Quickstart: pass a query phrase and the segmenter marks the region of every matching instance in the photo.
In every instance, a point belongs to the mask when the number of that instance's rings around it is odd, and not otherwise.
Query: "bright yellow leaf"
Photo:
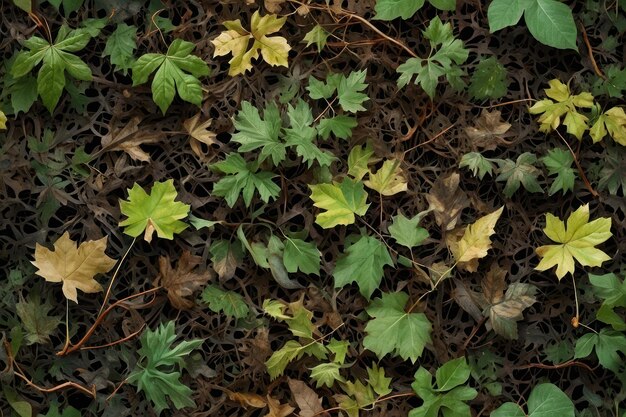
[[[78,246],[70,237],[67,231],[54,244],[54,251],[43,246],[36,244],[35,259],[32,264],[39,269],[35,272],[49,282],[62,282],[62,290],[65,297],[77,303],[77,288],[86,293],[93,293],[102,291],[102,286],[93,278],[98,274],[108,272],[116,264],[116,260],[109,257],[104,253],[107,242],[107,237],[98,240],[84,242]]]
[[[587,204],[574,211],[567,220],[567,226],[558,218],[548,213],[546,217],[546,226],[543,231],[550,239],[560,244],[554,245],[545,245],[536,249],[536,253],[542,258],[535,270],[544,271],[557,265],[556,274],[559,280],[568,273],[573,274],[575,267],[575,258],[582,266],[600,266],[603,262],[611,259],[606,253],[594,247],[611,237],[611,218],[600,218],[589,222],[589,208]]]
[[[252,69],[252,59],[259,58],[259,53],[267,63],[273,66],[288,66],[288,54],[290,47],[284,37],[277,36],[269,37],[267,35],[278,32],[286,21],[286,17],[279,18],[270,14],[263,16],[256,10],[251,19],[251,31],[244,29],[239,19],[232,21],[227,21],[223,24],[228,30],[222,33],[211,42],[215,45],[214,57],[232,54],[230,63],[229,75],[234,76]],[[248,49],[250,39],[254,40],[252,47]]]
[[[491,246],[491,242],[490,238],[495,231],[494,229],[497,222],[503,211],[503,207],[487,215],[482,217],[466,227],[461,238],[457,240],[452,232],[447,240],[449,248],[455,259],[458,267],[463,268],[470,272],[476,272],[478,265],[478,260],[486,256]]]
[[[399,160],[386,160],[381,168],[375,173],[369,172],[369,180],[364,181],[365,185],[385,196],[391,196],[404,191],[407,191],[407,179],[402,169],[401,169]]]
[[[0,112],[0,130],[6,130],[6,124],[7,118],[5,114],[1,111]]]

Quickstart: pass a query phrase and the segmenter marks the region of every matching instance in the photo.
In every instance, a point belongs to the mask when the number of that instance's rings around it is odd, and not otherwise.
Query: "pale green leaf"
[[[337,225],[348,225],[355,222],[355,215],[364,216],[370,204],[366,204],[367,194],[363,187],[363,183],[346,178],[340,183],[308,185],[312,192],[311,197],[316,207],[327,210],[316,215],[316,223],[323,228],[331,228]]]
[[[245,318],[249,313],[249,308],[243,296],[233,291],[227,291],[222,289],[215,285],[208,285],[202,292],[201,297],[211,311],[218,313],[222,312],[228,316],[238,318],[236,319]]]
[[[420,245],[425,239],[429,237],[429,234],[427,230],[419,226],[419,222],[421,221],[421,216],[417,215],[410,219],[409,219],[402,214],[399,214],[393,217],[393,224],[388,227],[389,232],[398,244],[411,248]]]
[[[525,9],[524,15],[527,26],[532,35],[540,42],[546,45],[561,49],[569,49],[578,50],[576,42],[577,34],[577,28],[570,7],[563,3],[557,0],[533,0],[529,6]]]

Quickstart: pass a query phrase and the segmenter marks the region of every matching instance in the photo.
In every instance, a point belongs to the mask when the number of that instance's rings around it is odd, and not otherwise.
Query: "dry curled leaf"
[[[268,395],[267,396],[267,403],[269,410],[265,417],[287,417],[291,415],[295,409],[288,404],[281,404],[279,400]]]
[[[190,145],[194,153],[200,158],[205,158],[201,148],[200,143],[203,143],[210,146],[216,142],[216,134],[208,129],[211,125],[213,119],[208,119],[200,123],[201,112],[184,121],[183,126],[190,137]]]
[[[456,225],[460,217],[462,210],[469,206],[469,200],[465,192],[459,188],[460,176],[456,171],[437,178],[426,198],[429,203],[429,210],[433,211],[437,224],[445,230],[452,230]]]
[[[301,381],[292,379],[288,379],[288,384],[293,396],[293,398],[300,410],[299,415],[301,417],[311,417],[319,415],[323,412],[322,399],[316,394],[314,390]]]
[[[54,251],[36,243],[35,260],[31,263],[39,269],[35,272],[47,281],[52,282],[62,282],[62,291],[66,298],[77,303],[77,288],[86,293],[93,293],[102,291],[102,286],[94,279],[96,275],[110,271],[117,262],[105,254],[107,237],[98,240],[84,242],[79,245],[70,239],[69,233],[65,232],[54,244]]]
[[[466,127],[465,132],[472,142],[473,148],[488,150],[494,150],[498,146],[504,144],[508,145],[511,143],[502,138],[511,127],[511,125],[501,119],[501,112],[497,110],[491,112],[485,109],[476,120],[476,125],[472,127]]]
[[[264,0],[264,4],[265,8],[269,13],[273,13],[275,14],[281,12],[281,5],[287,1],[285,0]]]
[[[162,131],[151,130],[144,128],[138,128],[142,118],[135,116],[125,126],[110,126],[110,130],[108,134],[102,137],[102,146],[104,150],[111,151],[117,150],[126,152],[133,159],[145,162],[150,162],[150,157],[139,145],[162,142],[166,135]]]
[[[235,392],[227,391],[229,399],[233,401],[237,402],[247,409],[248,407],[259,408],[264,408],[267,404],[265,398],[257,394],[249,393]]]
[[[193,271],[200,263],[203,258],[192,255],[186,250],[181,256],[178,262],[176,269],[172,269],[169,257],[159,257],[159,263],[160,271],[155,281],[155,285],[160,285],[166,289],[169,300],[172,306],[178,309],[191,309],[195,303],[189,297],[203,285],[207,283],[212,277],[210,271],[205,271],[201,273]]]

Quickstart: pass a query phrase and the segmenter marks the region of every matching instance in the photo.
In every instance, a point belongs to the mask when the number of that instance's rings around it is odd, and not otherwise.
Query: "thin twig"
[[[606,80],[606,77],[600,69],[597,64],[593,55],[593,51],[584,25],[582,22],[579,22],[581,31],[582,33],[584,42],[587,48],[588,54],[593,68],[595,73],[602,79]]]

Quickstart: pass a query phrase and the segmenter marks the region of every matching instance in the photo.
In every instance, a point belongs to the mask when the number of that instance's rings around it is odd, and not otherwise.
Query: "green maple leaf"
[[[497,99],[505,96],[508,90],[507,73],[506,68],[498,61],[496,57],[488,57],[490,58],[480,60],[472,75],[468,92],[472,98],[480,100],[491,99]]]
[[[542,258],[535,270],[544,271],[557,265],[556,274],[559,280],[568,273],[573,274],[576,260],[583,266],[600,266],[603,262],[611,259],[606,253],[594,247],[612,237],[611,230],[611,218],[600,218],[589,222],[589,205],[587,204],[574,211],[567,220],[567,226],[558,218],[549,213],[546,216],[546,226],[543,230],[549,238],[559,244],[542,246],[536,249],[536,253]]]
[[[286,146],[294,146],[297,154],[302,157],[303,161],[308,163],[309,169],[316,160],[320,166],[330,166],[336,159],[330,152],[321,150],[314,142],[317,135],[316,129],[311,126],[313,119],[311,108],[304,100],[299,99],[296,107],[288,106],[287,112],[290,122],[291,127],[285,130]]]
[[[317,125],[318,134],[325,140],[330,137],[331,133],[338,138],[343,139],[347,139],[352,136],[352,130],[358,125],[357,120],[353,117],[345,115],[338,115],[331,118],[324,118],[320,120],[318,126]]]
[[[334,385],[335,381],[345,382],[345,379],[340,375],[341,364],[334,362],[324,363],[314,366],[311,370],[311,377],[316,383],[316,387],[319,388],[325,385],[330,388]]]
[[[380,368],[375,364],[373,364],[372,368],[367,368],[368,377],[367,381],[374,391],[380,396],[384,396],[389,394],[393,390],[390,386],[392,379],[385,376],[385,372],[384,368]]]
[[[241,109],[233,119],[234,128],[239,131],[232,136],[232,140],[240,144],[239,152],[246,152],[261,148],[259,155],[259,162],[263,162],[266,158],[270,157],[275,166],[285,159],[286,152],[285,145],[280,140],[279,136],[281,128],[281,122],[279,110],[273,103],[266,107],[263,118],[259,115],[259,110],[248,102],[244,101]]]
[[[241,194],[247,208],[250,206],[255,190],[258,192],[263,202],[267,203],[272,199],[276,199],[280,193],[280,188],[271,180],[276,176],[274,173],[266,171],[258,171],[258,163],[246,163],[244,159],[238,154],[229,154],[225,160],[214,164],[211,167],[227,175],[214,184],[213,191],[214,194],[225,198],[228,205],[232,208]]]
[[[294,273],[299,270],[306,274],[313,274],[319,276],[321,260],[321,253],[314,242],[307,242],[303,240],[295,238],[287,237],[284,241],[284,254],[283,259],[286,270],[290,273]]]
[[[56,106],[67,82],[65,73],[78,80],[85,81],[92,81],[92,72],[88,65],[73,53],[84,49],[92,37],[87,29],[83,28],[71,30],[65,25],[60,28],[54,43],[50,43],[42,38],[34,36],[24,41],[23,45],[29,50],[24,50],[18,53],[11,68],[11,75],[17,79],[28,75],[35,66],[43,62],[37,77],[37,91],[47,109],[52,112]]]
[[[453,37],[452,32],[452,27],[450,23],[443,24],[437,16],[430,23],[428,28],[423,31],[424,36],[430,40],[431,48],[431,56],[426,59],[412,57],[396,68],[399,74],[398,85],[400,89],[410,83],[414,76],[416,76],[414,83],[421,86],[431,99],[435,96],[436,88],[439,82],[440,77],[444,75],[454,89],[458,90],[464,86],[461,76],[463,72],[458,66],[462,64],[467,60],[469,53],[462,41]],[[438,48],[434,55],[432,52]]]
[[[312,192],[311,197],[316,207],[326,210],[316,216],[316,223],[323,228],[331,228],[337,225],[348,225],[355,222],[355,214],[363,216],[370,205],[366,203],[367,195],[362,182],[346,178],[340,183],[308,185]]]
[[[578,112],[577,108],[589,108],[593,107],[593,96],[588,92],[583,92],[577,95],[572,95],[569,87],[557,79],[549,81],[550,88],[544,90],[545,94],[550,98],[541,100],[534,104],[528,111],[532,114],[541,114],[538,120],[540,124],[539,130],[548,133],[557,128],[561,123],[561,117],[565,116],[563,123],[567,128],[567,132],[574,135],[577,139],[581,140],[583,134],[588,128],[588,117]]]
[[[108,36],[103,53],[103,56],[110,56],[110,61],[115,67],[116,71],[121,71],[125,76],[132,65],[134,61],[133,53],[137,46],[136,40],[137,36],[137,30],[136,26],[123,23],[118,23],[116,29]]]
[[[338,101],[344,111],[355,113],[359,111],[364,111],[365,109],[362,105],[365,101],[369,100],[368,96],[361,92],[369,86],[365,82],[366,74],[366,70],[350,72],[347,78],[343,75],[337,87],[337,93]]]
[[[425,239],[429,237],[429,234],[427,230],[419,226],[422,216],[418,215],[415,216],[411,219],[409,219],[402,214],[400,214],[393,217],[393,224],[388,227],[389,232],[398,244],[411,248],[420,245]]]
[[[16,313],[19,318],[22,325],[26,332],[25,338],[28,345],[35,344],[41,344],[50,343],[50,335],[56,331],[61,321],[59,317],[49,315],[52,307],[48,302],[42,302],[38,295],[31,295],[27,301],[20,297],[20,301],[15,305]]]
[[[607,190],[611,195],[616,195],[621,187],[623,193],[626,193],[626,152],[623,152],[622,149],[615,146],[608,146],[605,150],[601,157],[601,161],[596,165],[595,176],[598,181],[598,188],[602,190]]]
[[[205,61],[191,53],[195,47],[193,43],[177,39],[170,44],[166,54],[150,53],[143,55],[132,64],[132,73],[133,87],[147,82],[151,74],[156,70],[151,86],[152,93],[154,102],[158,105],[164,115],[173,100],[176,93],[185,101],[200,106],[202,99],[202,88],[199,78],[209,75],[209,68]]]
[[[478,176],[482,180],[486,174],[493,175],[493,171],[495,167],[491,159],[486,158],[478,152],[470,152],[463,155],[459,164],[459,167],[465,167],[469,168],[474,176]]]
[[[327,42],[327,39],[330,33],[324,29],[321,25],[317,24],[310,31],[306,33],[302,41],[307,43],[307,47],[313,44],[317,45],[318,53],[323,49]]]
[[[626,68],[620,68],[620,66],[611,64],[603,68],[605,71],[606,79],[603,79],[597,76],[593,86],[593,91],[595,95],[607,94],[612,98],[621,98],[623,93],[626,89]]]
[[[363,341],[363,346],[376,354],[379,359],[390,353],[405,360],[410,359],[413,363],[422,355],[424,347],[431,342],[431,323],[423,313],[406,313],[405,308],[409,297],[406,293],[398,292],[396,293],[383,293],[381,298],[375,299],[366,310],[372,318],[365,327],[366,336]]]
[[[118,224],[125,227],[124,233],[133,237],[137,237],[144,232],[144,240],[150,242],[155,231],[158,237],[172,240],[175,233],[180,233],[189,226],[180,220],[184,218],[189,214],[190,206],[184,203],[175,201],[177,192],[171,179],[166,181],[153,184],[150,194],[146,193],[136,182],[132,189],[128,190],[128,201],[120,200],[121,213],[128,217]]]
[[[328,74],[325,81],[316,79],[311,75],[308,80],[308,86],[305,88],[309,91],[309,96],[313,99],[324,99],[328,100],[334,94],[338,87],[341,81],[345,76],[340,73],[335,74]]]
[[[524,412],[520,405],[512,402],[505,403],[491,413],[491,417],[548,417],[552,416],[567,417],[575,417],[575,408],[570,398],[556,386],[550,383],[544,383],[534,387],[527,401],[528,413]]]
[[[374,154],[373,148],[369,142],[366,145],[353,147],[348,157],[348,175],[352,176],[355,180],[360,181],[369,171],[368,166]]]
[[[496,181],[506,181],[503,192],[505,196],[509,198],[518,190],[521,184],[528,192],[544,192],[537,181],[537,177],[542,172],[533,165],[537,162],[536,156],[528,151],[518,156],[515,163],[509,159],[503,160],[496,160],[499,165],[500,174],[496,177]]]
[[[561,190],[563,194],[574,189],[575,177],[575,171],[572,166],[574,159],[570,152],[566,150],[556,148],[548,151],[548,154],[540,159],[548,169],[549,175],[556,175],[556,176],[549,190],[549,195],[552,195]]]
[[[384,265],[394,265],[387,248],[381,241],[373,237],[367,236],[362,236],[354,243],[347,248],[344,253],[338,260],[333,273],[335,280],[335,288],[340,288],[353,282],[356,282],[362,295],[368,299],[379,286],[384,274]]]
[[[200,339],[179,342],[176,346],[172,346],[176,339],[174,321],[170,321],[165,325],[161,324],[155,331],[148,329],[141,335],[141,347],[138,351],[140,358],[127,380],[131,384],[136,385],[139,391],[143,391],[148,399],[153,403],[156,413],[160,414],[162,410],[170,408],[166,398],[171,401],[176,409],[196,406],[191,398],[192,390],[180,381],[181,373],[179,369],[183,367],[185,358],[204,341]]]
[[[228,316],[238,318],[236,319],[245,318],[249,313],[249,308],[244,298],[239,294],[233,291],[225,291],[215,285],[208,285],[203,291],[201,295],[202,300],[206,303],[210,310],[216,313],[224,312]]]

